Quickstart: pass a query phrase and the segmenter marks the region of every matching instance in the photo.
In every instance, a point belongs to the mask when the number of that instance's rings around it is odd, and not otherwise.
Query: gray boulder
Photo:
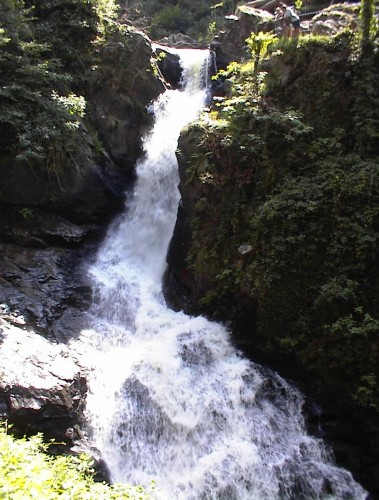
[[[50,342],[23,325],[15,326],[0,317],[0,338],[2,355],[0,359],[0,417],[13,425],[13,431],[20,435],[31,435],[37,432],[43,432],[46,438],[53,438],[69,447],[82,436],[81,427],[87,387],[86,380],[78,363],[70,354],[66,346]]]

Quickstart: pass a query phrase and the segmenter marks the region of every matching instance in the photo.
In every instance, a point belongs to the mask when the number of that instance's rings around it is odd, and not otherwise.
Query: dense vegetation
[[[78,2],[71,2],[71,7],[63,11],[56,2],[54,15],[68,17],[67,23],[62,18],[59,25],[66,28],[64,32],[57,29],[57,25],[45,18],[51,7],[48,2],[40,2],[37,7],[28,2],[8,0],[1,3],[0,10],[1,27],[0,32],[0,98],[2,104],[0,118],[0,155],[6,155],[16,150],[16,159],[20,161],[42,160],[54,165],[63,148],[68,151],[75,150],[75,130],[78,126],[78,120],[85,113],[85,99],[73,93],[73,87],[79,88],[78,81],[81,68],[76,66],[84,59],[77,56],[80,49],[88,56],[90,42],[95,39],[97,16],[90,3]],[[80,31],[80,38],[73,36],[76,31]],[[71,33],[66,27],[71,27]]]
[[[147,115],[144,101],[141,106],[132,82],[136,77],[136,68],[128,66],[122,58],[126,56],[133,58],[133,29],[116,22],[117,7],[113,0],[43,0],[38,2],[31,0],[7,0],[0,3],[0,157],[3,163],[15,161],[32,167],[43,168],[56,173],[72,161],[72,156],[83,144],[84,129],[79,126],[84,121],[98,150],[103,149],[92,121],[94,109],[91,99],[101,86],[112,84],[116,92],[118,83],[125,90],[124,102],[130,95],[130,107]],[[145,90],[144,76],[141,69],[138,85],[141,92]],[[109,68],[111,58],[121,65],[116,75],[113,67]],[[144,61],[145,56],[140,53],[140,60]],[[149,101],[148,90],[145,100]]]
[[[242,65],[232,64],[226,74],[233,84],[231,93],[189,130],[181,144],[192,152],[192,159],[188,160],[187,180],[197,189],[198,199],[192,224],[193,244],[189,259],[201,303],[207,312],[224,304],[230,311],[235,307],[253,312],[240,332],[243,342],[272,360],[291,360],[301,367],[319,393],[331,394],[342,402],[379,410],[379,273],[378,269],[379,241],[379,93],[376,83],[379,77],[379,45],[374,29],[363,41],[353,33],[345,32],[332,39],[310,37],[295,41],[277,41],[265,35],[253,35],[250,41],[253,59]],[[290,92],[286,81],[293,83]]]
[[[40,499],[51,500],[57,499],[98,500],[134,499],[143,500],[151,497],[139,486],[117,485],[110,486],[102,482],[95,482],[91,459],[85,456],[62,456],[56,457],[47,455],[48,445],[43,442],[41,435],[34,436],[29,439],[15,439],[6,432],[6,428],[3,424],[0,428],[0,498],[12,500]]]
[[[131,21],[144,28],[154,41],[174,33],[180,32],[188,35],[194,39],[202,42],[206,41],[219,30],[223,23],[224,15],[233,14],[235,10],[237,2],[236,0],[227,0],[220,2],[209,0],[167,0],[163,1],[151,0],[129,0],[126,4],[126,15]]]
[[[249,42],[253,58],[244,64],[234,64],[221,76],[232,81],[232,91],[187,131],[186,139],[194,146],[187,177],[200,193],[193,221],[193,243],[189,260],[203,310],[210,311],[226,303],[229,314],[235,306],[253,312],[239,333],[244,343],[267,355],[267,359],[292,359],[307,373],[316,389],[369,409],[379,410],[379,319],[378,315],[379,157],[379,66],[378,41],[373,20],[373,0],[364,0],[362,12],[363,38],[347,31],[332,39],[312,38],[279,42],[270,36],[253,35]],[[91,92],[104,85],[104,72],[115,72],[112,57],[120,46],[128,49],[130,29],[115,22],[116,4],[111,0],[1,0],[0,11],[0,159],[8,165],[23,164],[57,173],[82,146],[79,130],[84,121],[92,136],[94,147],[101,150],[103,146],[92,126]],[[0,488],[10,498],[27,498],[28,492],[40,491],[33,496],[54,498],[65,490],[78,491],[78,498],[118,498],[118,489],[92,483],[87,462],[76,458],[51,458],[37,451],[46,449],[39,438],[16,443],[2,431],[0,435],[0,458],[2,470],[10,471]],[[215,3],[208,0],[144,1],[121,2],[125,18],[145,28],[155,40],[178,30],[204,42],[222,25],[222,16],[234,12],[235,1]],[[124,52],[115,77],[130,70],[131,76],[119,85],[131,90],[136,72],[130,58],[140,56],[131,49]],[[122,95],[132,108],[144,107],[131,95]],[[101,55],[106,49],[109,65],[106,69]],[[144,92],[140,79],[136,84]],[[79,468],[79,479],[73,472]]]

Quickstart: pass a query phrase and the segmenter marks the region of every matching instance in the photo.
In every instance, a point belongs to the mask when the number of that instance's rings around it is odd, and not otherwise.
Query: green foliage
[[[111,39],[119,36],[123,28],[115,22],[118,6],[114,0],[61,0],[49,1],[20,0],[0,3],[0,154],[33,167],[39,167],[55,174],[65,168],[71,155],[79,147],[81,134],[80,125],[84,118],[87,105],[86,94],[90,91],[95,71],[100,65],[99,58],[100,51]]]
[[[33,211],[30,209],[25,207],[25,208],[20,209],[19,212],[20,214],[25,220],[30,219],[34,217]]]
[[[101,24],[103,27],[106,22],[112,22],[116,18],[119,8],[118,2],[114,0],[94,0],[93,3]]]
[[[208,26],[206,37],[206,41],[209,43],[212,41],[217,33],[218,30],[216,21],[211,21]]]
[[[173,33],[181,32],[190,36],[196,40],[208,42],[210,38],[213,34],[216,26],[218,31],[223,26],[225,15],[233,13],[236,7],[236,0],[227,0],[223,2],[216,2],[212,0],[185,0],[158,2],[155,0],[135,0],[129,3],[127,13],[130,20],[142,26],[148,33],[151,38],[155,40],[168,36]]]
[[[278,39],[273,33],[258,32],[260,33],[252,33],[250,37],[246,41],[251,53],[252,60],[254,61],[254,64],[258,66],[260,62],[263,58],[267,56],[269,46]],[[254,69],[257,73],[258,68]]]
[[[192,15],[185,15],[183,10],[178,3],[176,6],[167,5],[154,16],[152,20],[152,25],[155,29],[149,29],[153,37],[157,37],[162,36],[175,32],[186,32],[192,21]]]
[[[55,58],[51,58],[51,46],[45,41],[35,39],[33,34],[36,21],[29,10],[24,7],[24,2],[19,2],[16,7],[2,6],[2,41],[3,49],[0,55],[0,99],[2,104],[0,115],[0,154],[14,153],[17,160],[37,164],[43,163],[54,168],[60,167],[62,154],[66,151],[73,151],[76,146],[75,131],[83,114],[85,102],[83,97],[75,97],[77,105],[73,104],[74,94],[63,95],[67,92],[71,77],[63,71],[61,62]]]
[[[71,92],[67,97],[59,96],[54,90],[52,93],[52,99],[58,102],[58,104],[67,110],[70,115],[75,115],[81,118],[83,118],[85,114],[86,102],[83,96],[77,96]]]
[[[367,44],[370,40],[370,38],[374,33],[377,27],[377,22],[375,16],[375,0],[361,0],[360,19],[361,20],[362,42],[363,44]]]
[[[78,500],[91,499],[95,500],[135,499],[142,500],[151,498],[141,486],[117,485],[110,486],[103,482],[94,482],[94,476],[93,463],[89,457],[83,455],[79,456],[50,456],[46,453],[49,445],[43,443],[42,436],[38,435],[27,439],[16,439],[7,434],[5,425],[0,425],[0,498],[12,500],[37,499],[53,500],[57,499]]]
[[[202,195],[196,207],[193,222],[193,246],[190,258],[195,280],[202,295],[201,304],[210,310],[219,300],[246,301],[257,305],[256,323],[252,328],[249,341],[258,349],[274,357],[292,356],[313,379],[319,390],[332,389],[348,401],[379,410],[379,323],[378,308],[379,286],[378,260],[379,250],[379,212],[378,87],[378,62],[376,53],[363,59],[354,59],[354,41],[350,35],[327,41],[323,39],[299,41],[296,55],[293,45],[271,48],[275,62],[274,70],[284,62],[286,67],[292,62],[294,69],[302,68],[302,57],[306,61],[319,56],[328,72],[328,57],[333,61],[335,79],[348,70],[353,74],[354,86],[347,87],[354,96],[354,106],[349,107],[346,120],[340,120],[332,106],[325,106],[319,95],[322,81],[318,73],[310,72],[304,78],[315,78],[312,102],[312,85],[292,99],[291,103],[317,103],[317,111],[331,126],[326,133],[319,122],[309,123],[303,113],[285,106],[285,93],[277,108],[253,87],[253,69],[243,71],[243,65],[232,64],[225,73],[233,84],[229,97],[217,101],[209,114],[187,131],[188,138],[194,146],[188,177]],[[270,76],[270,100],[274,97],[273,88],[280,88],[273,72]],[[244,255],[238,250],[243,243],[252,249]],[[303,107],[308,116],[313,117],[308,104]]]
[[[264,63],[267,59],[270,47],[277,44],[277,38],[274,34],[261,32],[256,34],[252,33],[250,37],[246,40],[251,53],[251,59],[243,63],[231,62],[228,66],[226,70],[221,70],[211,79],[227,79],[232,84],[229,98],[220,102],[216,107],[221,117],[229,119],[233,116],[238,116],[239,120],[231,120],[230,126],[244,127],[244,122],[247,115],[253,112],[264,90],[266,72],[262,71]]]

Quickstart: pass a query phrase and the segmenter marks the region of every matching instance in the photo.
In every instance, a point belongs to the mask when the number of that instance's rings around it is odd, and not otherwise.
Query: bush
[[[37,499],[52,500],[56,499],[79,500],[135,499],[142,500],[150,498],[141,486],[117,485],[109,485],[104,482],[95,482],[91,459],[86,456],[49,456],[46,452],[49,445],[42,442],[42,434],[26,439],[16,439],[7,434],[5,425],[0,425],[0,498],[15,500]]]

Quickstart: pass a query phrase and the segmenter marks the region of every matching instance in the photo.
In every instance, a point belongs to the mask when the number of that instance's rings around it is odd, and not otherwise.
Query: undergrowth
[[[96,482],[94,478],[93,461],[86,455],[74,456],[52,456],[47,453],[49,445],[44,442],[41,434],[28,438],[16,439],[7,433],[7,428],[5,424],[0,424],[0,498],[7,500],[25,500],[29,499],[52,500],[58,499],[65,500],[115,500],[119,499],[144,500],[151,498],[149,494],[140,486],[120,485],[122,484],[109,485],[104,482]]]

